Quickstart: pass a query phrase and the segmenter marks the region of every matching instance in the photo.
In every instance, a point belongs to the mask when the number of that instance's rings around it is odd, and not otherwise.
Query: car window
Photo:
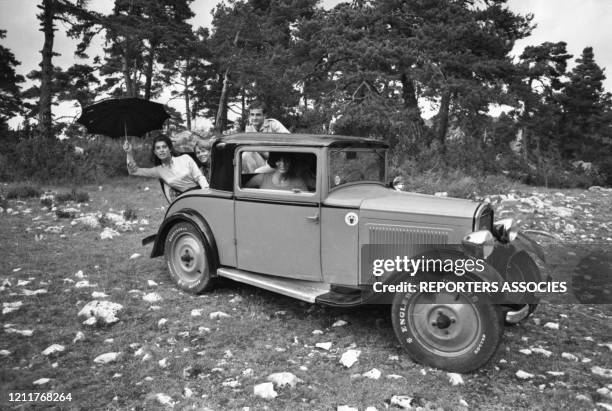
[[[330,151],[329,159],[330,163],[329,181],[330,189],[344,184],[361,181],[369,181],[384,182],[385,176],[385,151],[373,149],[334,149]]]
[[[315,192],[316,186],[317,159],[315,153],[303,153],[291,151],[243,151],[241,155],[240,188],[253,189],[301,192]]]

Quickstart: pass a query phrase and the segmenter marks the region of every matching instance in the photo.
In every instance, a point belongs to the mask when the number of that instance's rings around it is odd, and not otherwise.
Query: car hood
[[[337,189],[330,194],[323,204],[327,206],[354,208],[358,208],[363,211],[376,212],[393,212],[441,216],[450,216],[464,218],[473,218],[479,203],[472,200],[443,197],[414,193],[397,191],[380,185],[368,184],[358,184]]]

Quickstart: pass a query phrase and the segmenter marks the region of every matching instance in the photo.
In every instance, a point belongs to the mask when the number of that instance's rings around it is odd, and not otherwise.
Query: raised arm
[[[155,168],[139,168],[134,158],[132,145],[128,142],[124,142],[123,148],[126,153],[127,168],[130,175],[134,175],[148,177],[158,177],[159,179],[159,174]]]

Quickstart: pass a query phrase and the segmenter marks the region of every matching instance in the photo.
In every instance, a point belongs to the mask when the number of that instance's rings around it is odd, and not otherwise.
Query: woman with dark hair
[[[248,188],[270,189],[279,190],[290,190],[309,191],[303,179],[296,175],[295,158],[294,153],[278,152],[270,152],[267,162],[273,169],[272,173],[259,174],[253,177],[247,184]]]
[[[166,135],[162,134],[154,138],[152,144],[151,159],[155,166],[151,168],[139,168],[134,159],[132,147],[130,143],[126,142],[123,147],[127,155],[128,173],[132,175],[158,178],[175,191],[174,195],[199,187],[204,188],[208,188],[208,181],[197,166],[194,160],[187,154],[177,156],[173,149],[172,142]]]

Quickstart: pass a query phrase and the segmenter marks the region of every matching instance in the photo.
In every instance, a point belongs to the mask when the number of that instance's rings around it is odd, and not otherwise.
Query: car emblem
[[[350,226],[354,226],[357,225],[358,221],[358,215],[354,212],[350,212],[345,215],[345,223]]]

